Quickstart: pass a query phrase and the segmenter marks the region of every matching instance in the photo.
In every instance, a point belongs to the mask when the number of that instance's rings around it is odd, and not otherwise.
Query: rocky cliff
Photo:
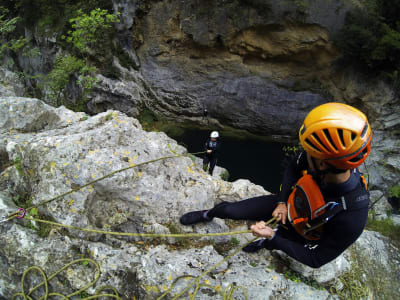
[[[207,224],[191,227],[181,226],[178,221],[180,215],[188,210],[208,208],[223,200],[233,201],[269,193],[245,179],[230,183],[204,173],[191,158],[186,156],[166,159],[149,164],[139,165],[147,161],[176,154],[185,154],[186,150],[164,134],[143,131],[137,120],[117,111],[109,111],[90,117],[83,113],[75,113],[62,107],[53,108],[36,99],[3,96],[0,100],[0,216],[4,216],[22,206],[38,206],[29,216],[84,228],[123,232],[171,233],[195,231],[201,233],[248,229],[246,223],[215,220]],[[86,290],[81,296],[93,294],[98,287],[109,285],[115,287],[124,299],[154,299],[169,288],[175,278],[185,275],[198,276],[252,236],[247,235],[182,240],[173,238],[152,240],[133,237],[118,237],[50,226],[23,219],[0,223],[0,298],[9,299],[13,293],[20,291],[20,283],[24,270],[33,265],[41,267],[49,275],[75,259],[92,258],[100,264],[100,277],[94,286]],[[249,299],[296,299],[302,296],[308,299],[333,299],[338,297],[329,293],[332,286],[338,291],[346,290],[346,280],[353,285],[368,283],[369,289],[363,295],[380,293],[391,296],[400,292],[396,278],[399,267],[398,249],[379,233],[365,232],[356,244],[336,260],[318,270],[307,268],[278,253],[274,256],[266,250],[256,254],[240,253],[203,278],[204,282],[223,292],[230,284],[246,287]],[[67,295],[76,291],[95,279],[96,272],[87,261],[81,261],[50,281],[50,289]],[[198,299],[218,298],[215,291],[202,287],[197,294]],[[78,188],[111,172],[127,167],[131,168],[78,190]],[[42,206],[42,202],[74,189],[76,191]],[[25,286],[33,287],[40,279],[28,276]],[[188,282],[183,279],[173,290],[173,295],[183,289]],[[337,279],[352,273],[357,279]],[[244,299],[238,290],[235,299]],[[381,273],[379,283],[374,276]]]
[[[400,173],[400,163],[396,148],[400,125],[400,103],[392,88],[383,82],[363,76],[343,66],[339,67],[334,63],[339,54],[333,44],[332,39],[343,26],[345,15],[356,4],[348,1],[170,1],[138,2],[113,0],[114,9],[121,12],[122,23],[118,26],[121,32],[130,33],[131,50],[136,52],[139,64],[138,71],[130,70],[129,74],[140,74],[144,89],[150,91],[141,100],[155,112],[181,122],[190,121],[202,125],[202,114],[204,107],[208,110],[211,124],[218,126],[228,125],[264,135],[279,135],[296,139],[297,131],[307,112],[315,106],[328,101],[344,102],[359,108],[367,114],[375,132],[372,154],[367,166],[371,185],[386,191],[397,183]],[[110,97],[96,97],[95,103],[101,107],[103,101],[110,103]],[[121,100],[105,107],[115,107]],[[123,111],[131,111],[129,107],[122,107]]]
[[[400,121],[400,104],[392,88],[383,82],[358,74],[345,66],[338,66],[335,62],[339,54],[332,41],[334,36],[342,28],[347,11],[351,11],[358,1],[325,1],[303,0],[261,1],[255,0],[182,1],[112,0],[113,11],[121,13],[113,43],[117,45],[118,53],[113,53],[108,62],[112,71],[97,75],[98,81],[86,105],[88,113],[95,114],[113,108],[136,118],[146,107],[161,117],[178,122],[190,122],[204,127],[203,110],[207,109],[209,113],[209,126],[216,128],[228,125],[234,128],[243,129],[266,136],[281,136],[293,142],[301,122],[308,111],[317,105],[329,101],[346,102],[359,108],[367,114],[375,132],[372,155],[368,167],[371,185],[385,191],[397,184],[400,173],[400,164],[397,151]],[[23,28],[24,33],[41,52],[37,57],[19,56],[15,59],[18,71],[32,76],[48,73],[56,57],[65,51],[60,45],[60,33],[45,27],[39,19],[32,28]],[[0,91],[1,95],[26,95],[37,82],[26,77],[22,85],[14,75],[4,74],[6,90]],[[68,101],[74,101],[81,94],[72,83],[67,92]]]

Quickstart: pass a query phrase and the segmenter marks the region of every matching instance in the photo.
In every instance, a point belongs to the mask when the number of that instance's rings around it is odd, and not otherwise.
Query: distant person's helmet
[[[219,135],[218,131],[213,131],[212,133],[211,131],[210,137],[213,138],[218,138],[219,136]]]
[[[342,103],[326,103],[315,108],[307,115],[299,131],[299,137],[301,144],[310,156],[322,160],[331,165],[335,168],[344,170],[356,168],[364,162],[370,152],[372,136],[372,132],[365,114],[353,107]]]

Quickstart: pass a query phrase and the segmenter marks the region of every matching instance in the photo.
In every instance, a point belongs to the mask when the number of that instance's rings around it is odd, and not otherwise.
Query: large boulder
[[[21,206],[38,205],[37,210],[29,211],[30,215],[68,225],[106,231],[161,233],[193,232],[208,233],[247,229],[246,223],[217,220],[197,226],[181,226],[178,221],[180,215],[187,211],[208,208],[221,201],[236,201],[268,192],[246,180],[227,182],[203,172],[186,154],[186,150],[164,134],[144,131],[136,120],[114,110],[91,117],[62,108],[53,108],[36,99],[9,97],[0,99],[1,126],[0,216],[4,217]],[[175,279],[181,276],[198,276],[219,262],[237,246],[253,239],[250,234],[235,237],[229,236],[184,240],[177,238],[147,239],[104,235],[46,225],[35,221],[15,220],[0,224],[0,269],[9,271],[0,273],[0,296],[9,299],[18,289],[25,268],[34,265],[41,267],[49,275],[75,259],[92,258],[100,264],[100,279],[84,293],[93,294],[100,286],[113,285],[125,299],[152,299],[170,288]],[[325,287],[340,286],[333,279],[349,272],[357,261],[349,251],[323,268],[312,272],[303,266],[289,262],[288,266],[300,276],[296,280],[280,270],[269,251],[263,250],[254,254],[240,253],[203,276],[200,282],[212,285],[216,290],[200,288],[197,298],[202,299],[216,298],[216,291],[223,291],[231,285],[245,287],[251,299],[264,299],[266,295],[292,300],[301,295],[310,299],[335,299]],[[366,233],[354,247],[358,254],[377,258],[370,263],[380,270],[386,270],[389,277],[395,276],[398,256],[387,239],[373,233]],[[50,288],[66,295],[78,290],[96,278],[96,269],[92,262],[80,260],[50,282]],[[182,278],[171,289],[175,295],[190,282]],[[41,280],[29,276],[26,285],[33,286]],[[128,168],[109,177],[101,178],[121,168]],[[182,156],[161,160],[156,159],[177,154]],[[244,298],[240,289],[235,294],[238,300]],[[100,180],[81,188],[95,179]],[[43,201],[52,200],[45,205],[40,205]],[[65,192],[65,197],[55,198]],[[278,266],[286,261],[281,259]]]
[[[189,210],[206,208],[225,200],[236,201],[244,198],[269,193],[244,179],[231,183],[205,173],[188,157],[183,156],[141,165],[147,161],[179,154],[186,154],[186,150],[164,134],[143,131],[138,121],[116,111],[111,111],[90,117],[82,113],[74,113],[62,107],[53,108],[36,99],[9,97],[0,99],[2,166],[0,180],[0,215],[5,216],[16,210],[18,206],[38,205],[37,210],[29,212],[31,216],[85,228],[131,232],[163,233],[193,231],[204,233],[246,229],[243,224],[227,224],[222,220],[216,220],[205,225],[193,227],[182,227],[178,222],[179,215]],[[224,254],[240,242],[249,241],[251,234],[235,240],[228,236],[217,239],[197,239],[192,243],[170,238],[157,241],[116,237],[45,225],[34,221],[16,220],[1,224],[0,246],[1,268],[8,271],[0,274],[1,297],[10,298],[18,289],[24,269],[33,265],[40,267],[49,275],[75,259],[88,258],[95,259],[100,265],[100,280],[85,292],[93,295],[100,286],[112,285],[126,298],[152,299],[169,287],[174,278],[184,275],[199,275],[208,267],[223,259],[216,249]],[[252,299],[260,299],[265,295],[283,295],[289,299],[298,293],[308,295],[313,299],[326,299],[330,297],[328,292],[317,290],[307,285],[293,282],[272,270],[269,252],[264,250],[261,256],[241,253],[232,263],[224,262],[210,274],[206,274],[204,280],[222,289],[237,283],[248,289]],[[49,282],[51,290],[66,294],[78,290],[96,278],[96,270],[90,261],[80,261]],[[133,167],[137,167],[118,173],[80,189],[84,185],[118,169]],[[76,189],[72,193],[41,206],[43,201],[70,191]],[[198,293],[201,299],[208,299],[211,291],[202,289]],[[41,280],[32,278],[24,284],[32,286]]]

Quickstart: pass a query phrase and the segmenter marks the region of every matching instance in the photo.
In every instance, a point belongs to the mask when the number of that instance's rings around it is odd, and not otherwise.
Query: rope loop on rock
[[[256,237],[251,240],[237,248],[234,252],[227,256],[222,260],[207,270],[190,282],[188,286],[180,292],[177,295],[173,296],[173,300],[179,299],[181,297],[193,286],[195,286],[195,289],[193,293],[189,293],[189,299],[194,300],[197,294],[201,287],[205,287],[210,288],[222,296],[224,300],[235,300],[234,295],[237,290],[242,290],[244,294],[246,300],[247,300],[247,292],[245,288],[240,286],[229,285],[223,292],[219,291],[216,287],[213,287],[207,284],[200,283],[200,280],[209,273],[225,262],[227,261],[239,252],[245,247],[258,239],[260,237]],[[166,295],[170,294],[172,290],[180,279],[186,277],[194,277],[192,276],[180,276],[174,280],[169,289],[162,294],[157,300],[163,299]],[[276,224],[277,217],[273,217],[268,222],[267,220],[266,225],[271,224],[272,226]]]
[[[25,300],[33,300],[30,295],[41,286],[45,286],[45,295],[38,300],[46,300],[50,297],[55,296],[68,300],[92,287],[98,280],[100,276],[100,269],[99,265],[95,260],[88,259],[79,259],[67,264],[48,278],[43,270],[39,267],[33,266],[26,269],[22,277],[21,284],[22,292],[13,295],[13,300],[21,297]],[[69,194],[73,193],[120,172],[147,164],[162,160],[205,153],[206,151],[201,152],[181,154],[171,156],[167,156],[148,161],[117,170],[103,176],[86,184],[49,199],[27,208],[20,208],[15,212],[7,216],[6,220],[0,222],[10,221],[15,218],[21,219],[24,218],[32,221],[44,223],[54,226],[62,227],[70,229],[102,234],[111,235],[139,237],[177,237],[181,238],[198,237],[211,237],[250,233],[251,230],[217,233],[208,233],[204,234],[198,233],[168,234],[137,233],[115,232],[77,227],[78,226],[67,225],[31,217],[26,217],[26,212],[38,207],[62,198]],[[66,296],[59,293],[49,293],[48,282],[60,273],[68,268],[72,265],[81,262],[91,263],[95,266],[97,271],[95,279],[86,286],[75,292]],[[194,300],[198,292],[202,288],[208,288],[213,290],[225,300],[233,300],[236,292],[241,290],[246,300],[247,298],[247,292],[245,288],[240,286],[236,286],[232,284],[228,285],[224,291],[205,283],[199,283],[202,278],[235,255],[246,246],[258,239],[258,236],[238,248],[232,253],[197,277],[193,279],[189,285],[178,294],[173,296],[173,299],[178,299],[188,292],[191,287],[195,286],[194,292],[190,293],[190,300]],[[26,293],[24,287],[25,279],[28,273],[34,271],[40,273],[43,278],[43,282],[32,288]],[[120,300],[118,293],[113,287],[102,287],[94,295],[83,299],[96,299],[102,297],[109,297]],[[175,279],[168,290],[164,292],[161,296],[156,299],[162,299],[172,292],[178,281],[183,278],[192,278],[193,276],[188,275],[186,276],[181,276]],[[113,290],[113,294],[102,294],[101,292],[107,289]],[[275,217],[266,222],[266,224],[276,221]],[[175,154],[177,153],[170,148],[170,151]]]
[[[94,286],[99,279],[101,274],[99,265],[94,259],[84,258],[75,260],[65,265],[57,271],[48,277],[43,270],[43,269],[37,266],[32,266],[26,269],[23,274],[21,281],[21,292],[16,293],[12,296],[12,300],[22,298],[25,300],[33,300],[32,294],[41,287],[44,286],[45,290],[45,294],[38,299],[41,300],[46,300],[50,297],[60,297],[64,300],[69,300],[73,297],[81,294],[86,291],[90,288]],[[55,292],[51,293],[49,291],[49,282],[55,277],[59,274],[67,269],[71,266],[78,263],[87,264],[91,264],[95,267],[96,271],[95,278],[85,286],[80,289],[79,290],[68,295],[64,295],[60,293]],[[102,297],[110,297],[114,299],[121,300],[120,296],[115,288],[109,286],[105,286],[98,289],[94,295],[82,299],[96,299]],[[40,274],[43,279],[43,281],[26,292],[25,289],[25,281],[29,273],[33,273],[31,272],[36,272]],[[106,290],[110,290],[113,292],[108,294],[101,293]]]

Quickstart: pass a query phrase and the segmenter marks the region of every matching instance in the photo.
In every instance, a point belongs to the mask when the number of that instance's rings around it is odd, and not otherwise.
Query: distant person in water
[[[299,139],[304,150],[292,160],[291,164],[286,169],[282,182],[282,189],[279,195],[265,195],[236,202],[222,202],[207,210],[192,211],[181,216],[180,221],[182,225],[190,225],[202,222],[209,222],[214,218],[259,221],[250,227],[254,235],[262,238],[242,248],[246,252],[255,252],[263,248],[270,250],[277,249],[304,264],[314,268],[318,268],[336,258],[355,242],[362,233],[368,217],[369,194],[364,178],[358,169],[370,153],[372,136],[372,132],[366,117],[362,112],[355,108],[341,103],[326,103],[315,108],[307,115],[299,131]],[[266,225],[265,221],[274,217],[281,223],[275,230]]]
[[[210,135],[205,144],[205,150],[206,152],[203,159],[203,170],[207,172],[208,169],[209,174],[212,175],[215,166],[217,162],[218,150],[219,152],[220,147],[219,134],[217,131],[213,131]]]

